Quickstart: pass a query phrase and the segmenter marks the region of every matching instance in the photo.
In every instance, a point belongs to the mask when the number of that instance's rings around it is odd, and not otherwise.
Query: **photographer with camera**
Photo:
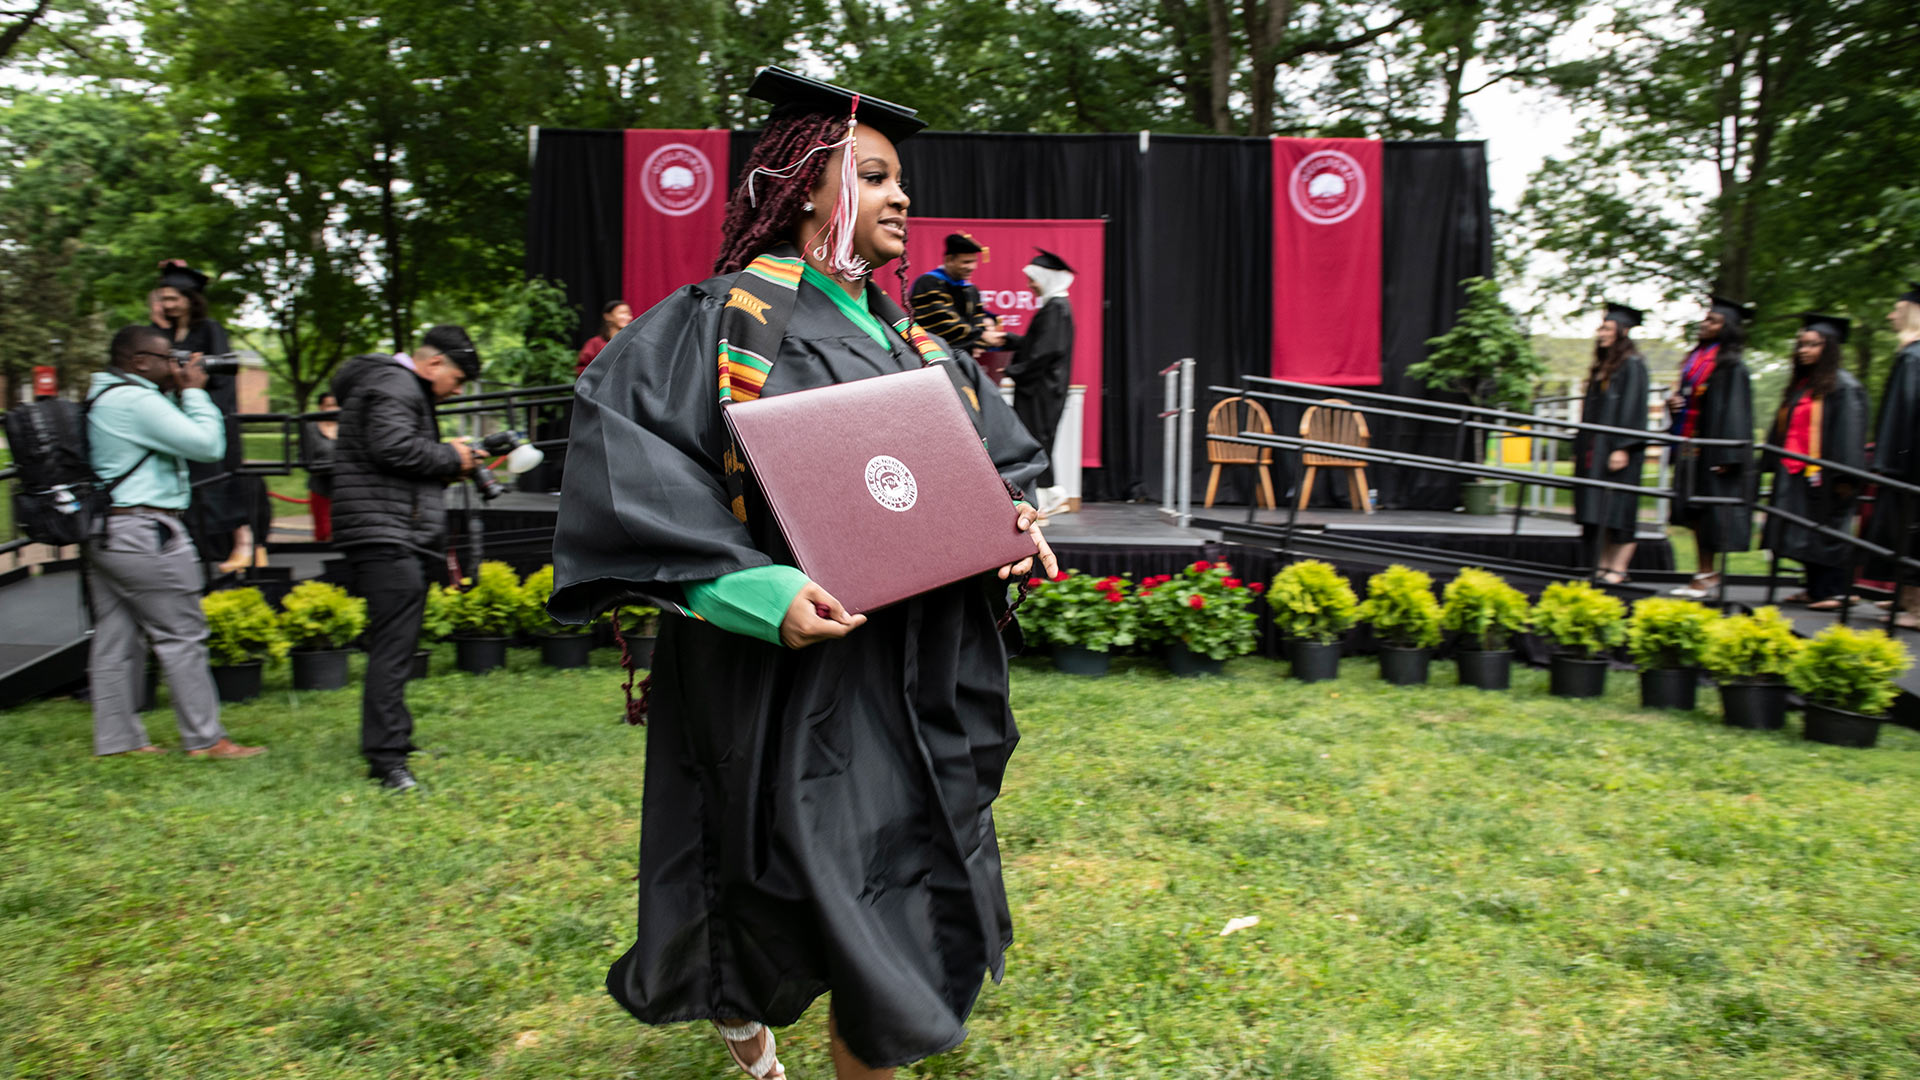
[[[129,326],[116,333],[111,345],[111,369],[94,374],[87,400],[89,462],[96,476],[113,483],[104,527],[85,545],[94,629],[88,670],[96,755],[164,752],[150,742],[135,708],[146,666],[142,636],[152,645],[171,691],[182,747],[191,757],[240,758],[261,754],[265,748],[235,745],[221,726],[219,703],[208,664],[207,625],[200,603],[203,581],[198,554],[182,519],[190,498],[188,463],[218,461],[227,449],[224,419],[206,391],[207,375],[198,361],[176,362],[166,332],[151,326]]]
[[[479,375],[480,362],[470,337],[461,326],[443,325],[429,328],[412,354],[363,355],[350,358],[333,378],[331,388],[341,407],[333,470],[333,542],[351,561],[355,591],[367,599],[369,620],[365,636],[367,662],[362,709],[362,749],[371,777],[396,794],[418,787],[407,765],[414,722],[404,700],[411,659],[417,646],[428,583],[444,578],[446,532],[445,485],[475,469],[478,455],[464,440],[440,440],[434,408]]]

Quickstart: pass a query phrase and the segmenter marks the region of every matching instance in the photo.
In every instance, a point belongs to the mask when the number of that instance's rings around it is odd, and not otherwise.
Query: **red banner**
[[[1370,139],[1272,139],[1273,177],[1273,283],[1271,369],[1272,377],[1330,385],[1363,386],[1380,384],[1382,143]]]
[[[681,286],[709,278],[719,245],[727,198],[728,132],[714,130],[627,130],[625,134],[623,297],[637,314],[653,306]]]
[[[1056,254],[1074,269],[1075,277],[1068,294],[1074,315],[1075,343],[1070,382],[1086,387],[1083,404],[1082,465],[1100,467],[1104,302],[1104,220],[987,219],[912,218],[910,249],[917,272],[923,273],[940,265],[946,235],[963,232],[985,249],[972,281],[979,288],[984,306],[1001,319],[1005,330],[1025,334],[1038,303],[1022,271],[1041,247]],[[1005,365],[1008,353],[988,352],[981,361],[995,372]]]

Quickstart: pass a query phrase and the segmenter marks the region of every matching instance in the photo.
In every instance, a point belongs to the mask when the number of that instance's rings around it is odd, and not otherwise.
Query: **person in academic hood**
[[[1006,344],[1014,352],[1004,374],[1014,382],[1014,410],[1035,440],[1050,451],[1064,410],[1071,378],[1075,328],[1072,307],[1067,293],[1074,279],[1074,270],[1056,254],[1037,248],[1037,254],[1023,270],[1039,304],[1026,334],[1006,334]],[[1065,489],[1054,484],[1051,462],[1038,479],[1040,508],[1049,513],[1066,502]]]
[[[1716,439],[1752,439],[1753,420],[1749,371],[1743,361],[1746,327],[1755,315],[1753,308],[1721,296],[1713,296],[1697,328],[1697,342],[1682,362],[1678,378],[1667,400],[1671,433],[1691,438]],[[1704,504],[1693,501],[1698,497],[1739,498],[1750,488],[1750,452],[1737,447],[1680,445],[1674,467],[1675,496],[1670,520],[1693,531],[1697,554],[1696,571],[1689,583],[1671,591],[1675,595],[1701,599],[1721,584],[1717,561],[1720,553],[1749,550],[1752,541],[1751,510],[1738,504]]]
[[[1840,317],[1806,313],[1793,349],[1793,370],[1766,441],[1787,451],[1857,468],[1864,467],[1868,409],[1866,393],[1859,381],[1843,368],[1840,347],[1847,339],[1851,321]],[[1856,549],[1846,541],[1821,534],[1801,524],[1768,515],[1763,543],[1775,556],[1801,562],[1805,576],[1806,590],[1784,599],[1788,603],[1804,603],[1817,610],[1837,610],[1848,601]],[[1821,466],[1770,454],[1773,483],[1772,506],[1839,532],[1850,532],[1861,481],[1853,475],[1824,470]]]
[[[1920,282],[1913,282],[1895,301],[1887,317],[1897,337],[1898,350],[1883,390],[1872,464],[1873,472],[1910,484],[1920,484]],[[1874,542],[1911,558],[1920,552],[1920,544],[1914,543],[1914,532],[1920,528],[1920,498],[1904,508],[1901,497],[1882,489],[1876,500],[1865,536]],[[1899,626],[1911,629],[1920,628],[1920,585],[1912,584],[1920,575],[1902,570],[1892,560],[1876,557],[1868,559],[1867,576],[1900,583],[1897,594]]]
[[[968,352],[1003,347],[1005,335],[996,326],[997,320],[984,308],[979,289],[970,279],[978,267],[984,249],[968,235],[955,232],[945,237],[943,265],[922,275],[913,283],[911,306],[914,319],[925,331],[939,337],[951,348]]]
[[[1585,423],[1639,431],[1647,430],[1649,377],[1644,360],[1629,334],[1643,322],[1642,311],[1619,304],[1609,304],[1595,335],[1595,356],[1589,371],[1581,420]],[[1630,492],[1579,487],[1575,492],[1575,519],[1582,526],[1587,550],[1600,549],[1595,578],[1610,585],[1629,581],[1628,569],[1634,550],[1639,497]],[[1631,435],[1578,431],[1573,442],[1573,460],[1578,476],[1620,484],[1640,486],[1646,440]]]
[[[641,708],[649,718],[642,808],[637,939],[607,975],[610,994],[644,1023],[713,1020],[737,1064],[755,1077],[782,1077],[771,1028],[795,1023],[820,994],[831,994],[828,1024],[838,1076],[872,1077],[957,1046],[985,974],[999,979],[1012,932],[991,811],[1018,734],[1009,704],[1007,646],[997,628],[1010,574],[1024,574],[1034,559],[857,616],[796,568],[762,495],[731,449],[721,405],[952,362],[1000,476],[1016,489],[1039,475],[1047,459],[973,361],[922,333],[872,277],[905,256],[907,200],[895,145],[923,126],[910,109],[767,67],[748,92],[775,105],[727,208],[716,278],[685,286],[635,320],[581,376],[554,548],[553,616],[576,624],[643,597],[665,611]],[[1031,506],[1009,500],[1008,521],[1030,530],[1038,518]],[[1048,574],[1056,565],[1036,533],[1036,556]],[[914,553],[873,551],[876,563]]]

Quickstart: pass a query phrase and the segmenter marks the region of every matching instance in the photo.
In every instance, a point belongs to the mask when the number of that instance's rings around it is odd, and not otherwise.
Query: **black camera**
[[[517,476],[540,464],[544,457],[542,452],[530,444],[522,432],[509,430],[495,432],[480,439],[475,446],[476,455],[487,457],[506,456],[508,472]],[[493,474],[490,469],[482,465],[471,474],[474,486],[484,501],[491,501],[509,490]]]
[[[236,375],[241,367],[239,355],[232,353],[203,355],[202,366],[208,375]],[[184,367],[192,362],[192,353],[188,350],[175,349],[170,352],[177,365]]]

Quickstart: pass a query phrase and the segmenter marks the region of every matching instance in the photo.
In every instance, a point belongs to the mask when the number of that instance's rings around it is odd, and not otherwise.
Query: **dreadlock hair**
[[[1588,374],[1588,385],[1608,385],[1626,359],[1637,351],[1626,329],[1615,323],[1616,335],[1612,346],[1595,345],[1595,357]]]
[[[807,160],[791,177],[754,176],[755,168],[784,169],[815,147],[835,141],[845,133],[847,118],[824,113],[811,113],[770,122],[760,137],[729,200],[723,225],[720,251],[713,268],[717,275],[740,271],[756,257],[789,240],[804,203],[825,170],[830,154],[821,153]],[[749,199],[749,179],[758,205]]]

